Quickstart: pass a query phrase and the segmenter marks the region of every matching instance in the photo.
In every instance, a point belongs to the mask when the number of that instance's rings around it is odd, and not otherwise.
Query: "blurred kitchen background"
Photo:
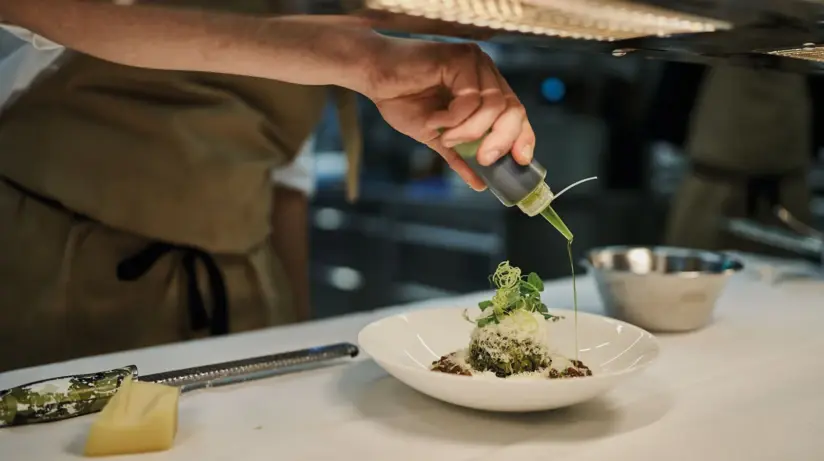
[[[361,101],[361,118],[364,140],[361,198],[354,205],[345,202],[342,182],[346,167],[332,105],[317,132],[315,163],[318,189],[310,209],[312,293],[316,316],[321,317],[490,288],[486,277],[504,258],[547,279],[570,276],[565,243],[548,223],[502,206],[490,193],[476,193],[455,176],[435,153],[394,131],[383,121],[370,101]],[[690,114],[706,67],[693,64],[671,63],[647,59],[617,49],[612,55],[570,53],[518,46],[483,44],[485,51],[492,56],[526,107],[538,139],[535,156],[548,170],[547,180],[554,192],[583,177],[598,176],[599,180],[581,186],[564,195],[554,206],[575,234],[574,257],[577,261],[591,247],[614,244],[645,245],[662,243],[668,207],[687,163],[682,151]],[[812,205],[817,228],[824,228],[824,139],[816,138],[810,156],[815,160],[809,172],[811,188],[817,193]],[[819,77],[808,77],[815,107],[822,107],[823,86]],[[824,114],[818,109],[816,119]]]

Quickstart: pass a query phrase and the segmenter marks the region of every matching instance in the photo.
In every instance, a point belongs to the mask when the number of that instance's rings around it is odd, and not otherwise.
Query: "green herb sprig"
[[[494,274],[489,279],[497,291],[490,300],[482,301],[478,305],[483,315],[473,321],[464,313],[465,318],[479,327],[483,327],[492,323],[497,324],[517,310],[522,310],[530,313],[538,312],[547,320],[556,320],[560,318],[549,313],[547,307],[541,300],[541,294],[545,288],[541,279],[536,273],[531,273],[526,276],[522,275],[520,268],[511,266],[507,260],[498,265]]]

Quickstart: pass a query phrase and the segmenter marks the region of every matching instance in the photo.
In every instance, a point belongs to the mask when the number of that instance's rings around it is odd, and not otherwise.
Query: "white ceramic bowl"
[[[567,379],[504,379],[492,377],[454,375],[430,371],[431,363],[442,356],[468,346],[473,325],[462,317],[463,309],[450,307],[414,311],[385,318],[372,323],[360,331],[358,339],[361,348],[388,373],[409,386],[434,398],[461,406],[483,410],[509,412],[525,412],[555,409],[580,403],[603,394],[622,380],[638,372],[655,360],[659,353],[658,341],[650,333],[625,322],[589,313],[577,313],[579,358],[593,371],[593,376]],[[549,342],[554,352],[574,359],[576,345],[574,312],[554,309],[550,311],[565,318],[555,322],[548,322]]]

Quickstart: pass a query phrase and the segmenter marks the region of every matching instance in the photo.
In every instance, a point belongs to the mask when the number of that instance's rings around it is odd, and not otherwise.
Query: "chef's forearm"
[[[360,91],[368,84],[370,70],[386,39],[365,27],[341,27],[286,18],[267,19],[191,10],[139,5],[133,6],[119,6],[106,2],[83,0],[0,0],[0,18],[7,22],[24,27],[65,46],[96,57],[121,64],[148,68],[215,72],[267,78],[293,83],[313,85],[337,85]]]

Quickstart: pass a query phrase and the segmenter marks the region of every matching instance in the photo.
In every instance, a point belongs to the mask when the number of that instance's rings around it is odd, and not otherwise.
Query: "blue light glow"
[[[543,97],[550,102],[559,102],[564,98],[566,90],[564,82],[559,79],[554,77],[551,77],[544,80],[541,85],[541,92]]]

